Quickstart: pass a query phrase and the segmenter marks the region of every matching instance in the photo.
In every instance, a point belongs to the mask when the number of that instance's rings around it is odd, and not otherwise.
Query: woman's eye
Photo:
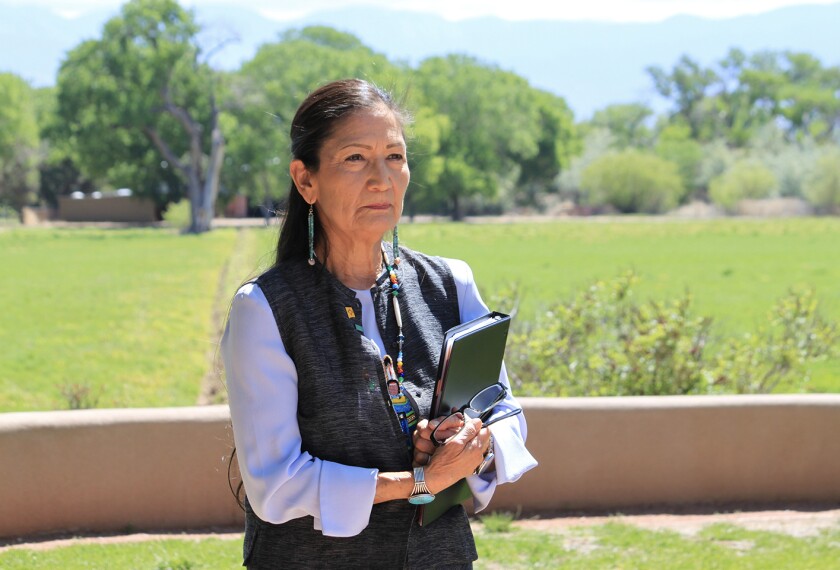
[[[358,154],[354,154],[349,156],[345,160],[351,162],[359,161],[363,160],[363,159],[362,155]]]
[[[399,153],[394,153],[387,156],[391,160],[402,160],[404,159],[404,155]]]

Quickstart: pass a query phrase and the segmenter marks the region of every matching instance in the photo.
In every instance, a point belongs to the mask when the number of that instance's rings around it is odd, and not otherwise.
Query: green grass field
[[[169,230],[49,230],[9,229],[0,233],[0,411],[59,409],[68,407],[63,391],[86,387],[98,407],[193,405],[219,338],[211,315],[224,316],[230,296],[239,284],[269,264],[278,231],[273,227],[244,230],[218,230],[202,236],[184,236]],[[608,279],[633,268],[641,279],[635,293],[642,298],[673,298],[688,288],[695,298],[695,313],[714,317],[717,337],[754,331],[765,319],[774,302],[791,287],[814,286],[827,316],[840,320],[840,219],[826,218],[757,221],[733,219],[697,222],[627,219],[620,221],[589,220],[548,223],[486,224],[403,224],[400,234],[403,244],[427,253],[463,259],[469,262],[485,295],[517,282],[522,296],[519,320],[529,319],[555,301],[566,299],[596,279]],[[811,365],[809,390],[840,392],[840,358]]]
[[[645,298],[663,298],[680,295],[687,287],[694,295],[697,312],[713,316],[725,332],[750,331],[764,318],[774,302],[792,286],[813,285],[829,314],[840,318],[840,218],[810,218],[790,220],[729,220],[694,222],[626,220],[618,222],[578,221],[558,223],[472,225],[436,224],[403,226],[399,234],[407,246],[433,254],[464,259],[471,264],[481,289],[490,291],[516,281],[523,292],[522,318],[528,318],[551,301],[567,298],[596,279],[611,278],[630,268],[642,278],[636,292]]]
[[[199,384],[216,343],[210,320],[222,268],[232,255],[237,232],[227,229],[200,236],[183,236],[168,230],[18,230],[0,232],[0,352],[0,411],[46,410],[68,408],[66,392],[89,390],[86,397],[100,407],[125,407],[190,405],[196,402]]]
[[[771,532],[753,531],[722,524],[708,526],[694,536],[686,537],[670,531],[650,531],[612,521],[601,526],[572,528],[559,533],[517,530],[501,533],[490,533],[478,528],[476,539],[479,556],[475,568],[551,568],[574,570],[611,570],[622,568],[641,570],[802,570],[834,570],[840,557],[840,529],[836,528],[811,537],[795,537]],[[123,544],[101,545],[94,544],[69,546],[46,550],[11,550],[0,554],[0,566],[9,570],[34,570],[60,568],[67,570],[88,569],[206,570],[238,568],[241,563],[241,540],[208,539],[200,541],[174,539],[170,540]]]

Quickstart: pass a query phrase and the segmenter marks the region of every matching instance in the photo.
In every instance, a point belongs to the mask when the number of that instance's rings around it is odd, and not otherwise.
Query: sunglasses
[[[522,409],[518,408],[497,417],[484,421],[492,411],[507,395],[507,389],[502,383],[498,382],[481,390],[472,397],[467,404],[450,414],[435,427],[431,435],[431,441],[436,446],[441,446],[450,438],[441,436],[446,432],[460,427],[465,418],[469,419],[480,418],[483,422],[483,427],[489,426],[499,421],[522,413]]]

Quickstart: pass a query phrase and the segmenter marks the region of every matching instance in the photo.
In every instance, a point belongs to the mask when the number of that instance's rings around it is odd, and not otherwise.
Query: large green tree
[[[685,55],[683,55],[669,73],[658,66],[649,67],[647,70],[653,80],[656,89],[660,95],[674,102],[674,114],[680,117],[691,129],[692,134],[695,138],[699,137],[703,130],[701,109],[704,100],[707,96],[707,90],[718,82],[719,78],[714,70],[704,68],[696,61]]]
[[[39,202],[57,209],[59,196],[65,196],[77,191],[89,193],[95,189],[94,182],[82,174],[78,162],[78,156],[72,141],[65,137],[66,131],[62,126],[62,121],[57,114],[57,93],[55,87],[46,87],[33,90],[33,95],[41,141],[41,161],[38,167],[40,177]]]
[[[657,141],[654,147],[655,154],[677,165],[683,182],[683,188],[687,193],[698,188],[703,152],[702,146],[690,136],[690,130],[685,124],[678,122],[673,122],[665,126],[658,134]],[[685,196],[679,196],[681,202]]]
[[[419,87],[423,101],[435,113],[446,117],[449,128],[440,133],[439,154],[442,160],[437,184],[420,189],[426,201],[445,200],[452,218],[457,220],[463,217],[465,200],[475,196],[494,201],[503,189],[515,194],[518,183],[531,183],[539,179],[550,185],[563,161],[568,162],[576,144],[570,113],[563,100],[535,90],[522,77],[479,62],[467,56],[452,55],[445,57],[434,57],[423,61],[413,75],[413,84]]]
[[[297,107],[310,91],[327,81],[348,77],[362,77],[394,92],[415,119],[407,128],[409,159],[413,179],[405,201],[408,215],[420,212],[445,212],[457,219],[462,218],[464,201],[480,195],[489,201],[497,200],[503,189],[508,199],[529,202],[534,194],[551,189],[559,169],[568,163],[578,144],[571,113],[562,98],[534,89],[523,78],[462,56],[426,59],[416,71],[390,61],[369,48],[353,35],[318,26],[285,32],[277,42],[264,45],[240,70],[225,77],[224,98],[232,111],[223,118],[230,145],[223,177],[225,189],[245,194],[268,207],[278,201],[288,187],[289,127]]]
[[[569,168],[573,156],[580,152],[582,144],[574,125],[573,116],[564,99],[543,91],[531,89],[532,103],[539,113],[537,144],[537,153],[530,157],[519,159],[520,175],[516,185],[517,191],[514,196],[516,203],[526,206],[538,206],[540,197],[549,192],[557,192],[556,180],[561,170]]]
[[[166,182],[173,169],[183,182],[191,205],[191,232],[203,232],[211,227],[225,147],[215,95],[215,75],[204,60],[196,38],[199,30],[192,12],[184,9],[174,0],[132,0],[123,6],[120,14],[106,23],[100,39],[86,41],[71,51],[62,65],[58,77],[58,110],[68,137],[73,141],[82,167],[88,174],[115,184],[132,186],[143,194],[156,196],[166,202],[169,186]]]
[[[10,73],[0,73],[0,205],[10,206],[19,213],[24,206],[33,200],[38,183],[39,137],[36,110],[33,100],[33,91],[23,79]]]
[[[734,47],[716,66],[706,68],[685,55],[668,71],[656,66],[647,69],[659,94],[673,103],[671,116],[690,127],[692,138],[699,141],[708,141],[718,138],[726,138],[730,144],[741,147],[746,146],[759,130],[774,121],[785,124],[790,138],[811,137],[819,141],[830,141],[840,130],[840,66],[824,67],[819,60],[806,53],[762,51],[749,55]]]

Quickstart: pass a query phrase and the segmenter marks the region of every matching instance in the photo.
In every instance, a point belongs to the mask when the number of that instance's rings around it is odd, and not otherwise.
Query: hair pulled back
[[[313,91],[300,105],[291,124],[290,135],[292,160],[301,160],[310,172],[317,172],[319,167],[319,153],[325,142],[335,131],[341,121],[355,113],[384,107],[390,110],[403,126],[408,122],[407,114],[387,92],[364,80],[358,79],[343,79],[326,84]],[[286,211],[278,242],[275,264],[292,259],[308,257],[308,235],[307,218],[309,206],[298,191],[295,182],[291,181],[286,206]],[[325,239],[315,205],[315,238],[318,243]]]

